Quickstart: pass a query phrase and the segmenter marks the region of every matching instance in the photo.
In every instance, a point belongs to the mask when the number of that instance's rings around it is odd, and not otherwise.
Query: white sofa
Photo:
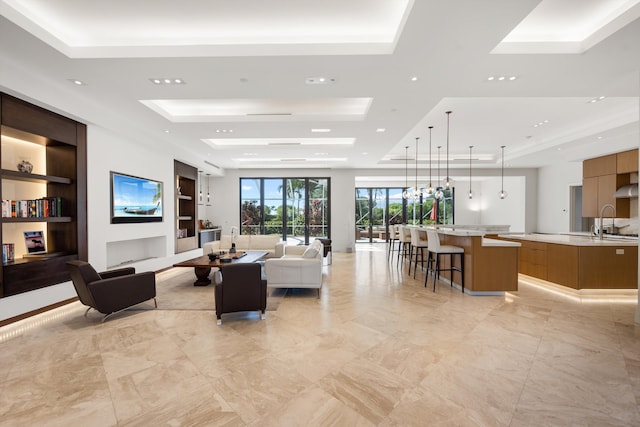
[[[271,258],[266,260],[264,266],[268,287],[281,288],[307,288],[318,289],[318,298],[320,295],[320,290],[322,286],[323,252],[323,245],[319,240],[315,240],[308,246],[284,246],[284,256],[277,258]]]
[[[236,238],[236,251],[243,251],[258,250],[267,252],[264,258],[281,257],[284,255],[284,249],[285,243],[282,242],[280,235],[238,235]],[[208,254],[213,252],[228,251],[232,245],[231,235],[222,235],[219,241],[206,242],[203,246],[203,253]]]

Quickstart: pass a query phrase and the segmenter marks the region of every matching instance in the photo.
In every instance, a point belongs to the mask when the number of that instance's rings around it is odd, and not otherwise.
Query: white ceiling
[[[114,0],[104,3],[79,0],[0,0],[0,89],[32,100],[141,142],[178,147],[202,169],[217,174],[204,160],[223,168],[403,168],[406,145],[412,158],[419,137],[419,160],[428,162],[429,126],[433,126],[432,158],[438,145],[446,146],[446,111],[451,111],[449,134],[451,167],[467,167],[471,144],[476,167],[499,168],[500,146],[505,145],[506,167],[538,167],[561,161],[576,161],[639,146],[640,43],[639,0],[493,0],[489,2],[421,0],[325,0],[318,2],[295,0],[192,0],[179,2]],[[153,79],[179,79],[180,84],[155,84]]]

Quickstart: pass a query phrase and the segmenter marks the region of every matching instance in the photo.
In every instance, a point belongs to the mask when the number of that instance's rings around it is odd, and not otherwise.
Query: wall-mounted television
[[[160,222],[163,220],[163,182],[120,173],[110,171],[111,193],[111,224],[131,223]]]

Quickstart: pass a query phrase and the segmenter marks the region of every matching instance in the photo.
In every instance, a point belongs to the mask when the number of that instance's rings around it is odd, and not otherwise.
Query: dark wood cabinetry
[[[175,210],[176,214],[175,247],[175,252],[178,253],[198,248],[198,240],[196,224],[197,215],[196,192],[197,169],[189,165],[183,163],[176,160],[174,163],[174,167],[176,187],[176,197]]]
[[[61,210],[54,216],[40,213],[35,217],[29,213],[23,214],[16,212],[15,216],[2,216],[1,243],[14,243],[16,258],[12,261],[3,263],[0,275],[0,296],[7,296],[64,282],[70,280],[64,262],[74,259],[87,259],[86,134],[86,126],[75,121],[0,92],[0,115],[2,146],[0,151],[2,192],[2,200],[30,200],[42,198],[55,198],[61,202]],[[25,252],[24,243],[19,237],[26,228],[44,231],[47,256],[23,258]],[[34,162],[39,169],[30,173],[18,171],[16,161],[24,152],[37,153],[38,161]]]

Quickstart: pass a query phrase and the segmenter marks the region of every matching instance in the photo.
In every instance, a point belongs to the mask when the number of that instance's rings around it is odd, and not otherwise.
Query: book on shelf
[[[63,212],[63,205],[61,197],[47,197],[43,198],[30,200],[2,200],[2,217],[7,218],[38,218],[61,217]]]
[[[15,245],[12,243],[6,243],[2,244],[2,260],[3,264],[5,264],[9,262],[13,262],[15,258]]]

